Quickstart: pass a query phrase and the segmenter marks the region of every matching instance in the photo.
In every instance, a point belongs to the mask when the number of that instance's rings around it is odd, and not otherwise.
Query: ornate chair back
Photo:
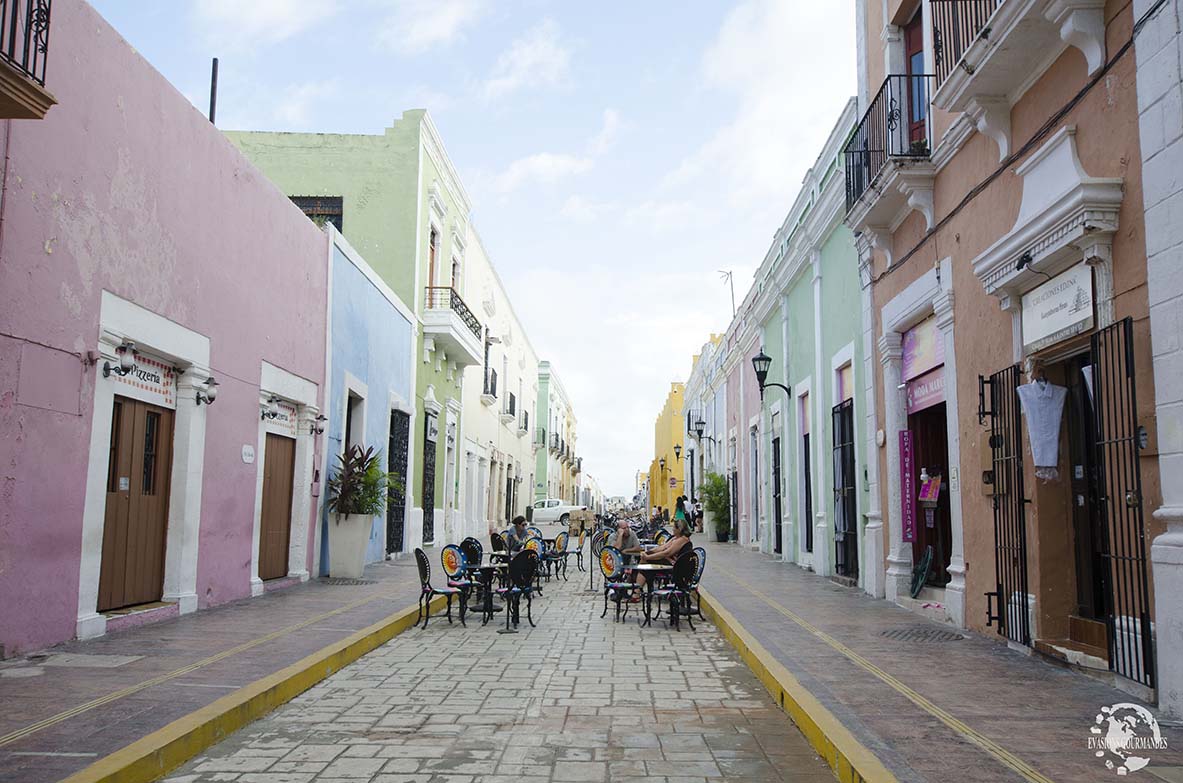
[[[705,568],[707,556],[706,551],[703,547],[696,547],[693,551],[697,558],[697,569],[693,578],[693,585],[697,586],[701,579]]]
[[[659,545],[666,543],[672,538],[672,534],[668,530],[662,529],[657,532],[654,538],[655,543]]]
[[[502,534],[494,531],[490,536],[492,551],[497,552],[505,552],[507,548],[506,542]]]
[[[524,543],[524,549],[535,552],[537,555],[541,556],[545,550],[545,545],[543,541],[540,537],[531,537]]]
[[[444,547],[441,551],[441,562],[444,570],[449,579],[453,580],[462,579],[465,573],[465,557],[460,547],[453,544]]]
[[[554,545],[554,552],[557,554],[561,554],[566,552],[569,540],[569,533],[566,531],[561,531],[556,537]]]
[[[430,566],[428,558],[424,551],[420,548],[415,548],[414,552],[421,582],[421,587],[425,590],[430,589]]]
[[[625,561],[624,557],[620,550],[612,546],[604,546],[599,554],[599,564],[605,580],[612,581],[620,579],[623,576]]]
[[[536,551],[529,549],[524,549],[512,558],[509,565],[509,577],[513,586],[526,591],[531,588],[538,566],[539,556]]]
[[[671,573],[671,577],[674,584],[678,589],[685,590],[690,590],[695,575],[698,571],[698,556],[697,552],[691,551],[676,561]]]
[[[471,565],[481,565],[483,561],[483,547],[479,541],[471,536],[461,541],[460,548],[465,558],[466,564]]]
[[[539,527],[533,526],[529,526],[526,528],[526,532],[529,537],[533,537],[542,538],[542,532]]]

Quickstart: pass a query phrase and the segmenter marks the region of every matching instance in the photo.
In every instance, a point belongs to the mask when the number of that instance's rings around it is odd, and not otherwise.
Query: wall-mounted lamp
[[[315,435],[323,434],[325,427],[323,423],[327,421],[327,417],[320,413],[310,424],[310,434]]]
[[[218,392],[216,388],[220,385],[217,380],[211,376],[206,380],[204,389],[197,389],[195,395],[195,400],[197,405],[205,404],[210,405],[216,400]]]
[[[659,459],[659,465],[661,470],[664,471],[665,469],[666,461],[664,457],[663,457]]]
[[[109,362],[104,362],[103,373],[104,378],[108,377],[113,373],[122,377],[127,375],[136,369],[135,354],[135,343],[130,341],[124,341],[116,350],[119,360],[117,365],[113,365]]]
[[[276,395],[271,395],[268,400],[266,405],[261,412],[261,420],[275,420],[280,414],[279,403],[279,399]]]
[[[673,448],[675,452],[676,460],[680,461],[681,451],[682,453],[682,448],[680,444],[675,444]]]
[[[1051,275],[1041,270],[1036,269],[1031,266],[1034,260],[1031,251],[1026,251],[1018,258],[1016,265],[1016,271],[1021,271],[1026,268],[1033,273],[1041,275],[1049,281],[1052,279]]]

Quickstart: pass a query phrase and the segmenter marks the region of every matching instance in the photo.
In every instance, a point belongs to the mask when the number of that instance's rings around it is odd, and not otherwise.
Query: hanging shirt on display
[[[1066,388],[1041,380],[1018,387],[1017,391],[1027,424],[1036,477],[1046,480],[1055,480],[1058,476],[1059,431],[1067,392]]]

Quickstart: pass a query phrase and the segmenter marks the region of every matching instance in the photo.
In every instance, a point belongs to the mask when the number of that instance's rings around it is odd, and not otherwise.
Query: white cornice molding
[[[1123,179],[1090,177],[1083,168],[1076,151],[1074,126],[1065,126],[1015,170],[1023,184],[1023,196],[1018,216],[1012,229],[973,261],[974,272],[987,292],[1007,301],[1045,279],[1043,275],[1053,275],[1084,259],[1096,264],[1110,262],[1113,237],[1118,227],[1118,215],[1123,195]],[[1032,257],[1027,269],[1016,270],[1018,260],[1029,252]]]
[[[458,174],[456,169],[451,160],[430,114],[427,110],[423,110],[420,126],[423,145],[438,170],[445,178],[445,185],[449,190],[463,213],[467,216],[471,211],[471,201]]]

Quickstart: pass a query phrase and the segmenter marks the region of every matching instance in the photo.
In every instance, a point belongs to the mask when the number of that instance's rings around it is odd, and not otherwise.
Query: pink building
[[[743,546],[758,548],[761,540],[762,480],[759,471],[759,454],[761,411],[760,395],[751,360],[760,350],[761,344],[759,333],[749,318],[753,294],[749,291],[723,338],[722,349],[727,355],[725,362],[727,395],[726,406],[727,415],[726,430],[728,468],[732,485],[733,513],[737,530],[735,540]]]
[[[325,357],[327,239],[300,211],[249,164],[225,138],[90,7],[80,0],[54,2],[47,88],[59,102],[43,120],[6,121],[0,239],[0,657],[262,593],[268,576],[276,586],[307,577],[313,552],[314,479],[320,445],[314,421],[321,408]]]

